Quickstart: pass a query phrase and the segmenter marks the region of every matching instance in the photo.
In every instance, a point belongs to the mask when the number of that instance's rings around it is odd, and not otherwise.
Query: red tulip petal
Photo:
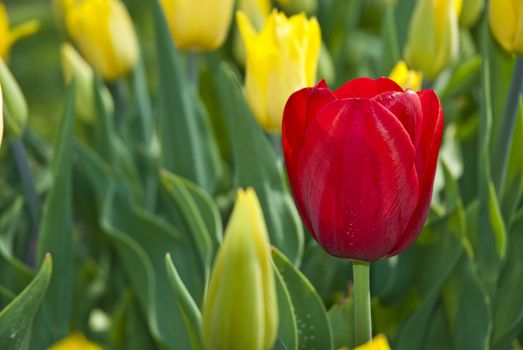
[[[316,239],[331,255],[368,261],[373,261],[384,257],[395,245],[407,226],[418,201],[418,183],[415,166],[415,151],[409,136],[397,118],[380,104],[372,100],[356,99],[347,99],[332,102],[323,108],[310,123],[298,164],[297,190],[303,200],[305,210]]]
[[[324,81],[321,81],[315,88],[305,88],[298,91],[291,95],[285,107],[282,124],[282,138],[283,148],[287,171],[291,188],[294,193],[298,210],[304,219],[306,225],[310,231],[310,226],[306,218],[303,214],[303,205],[294,187],[297,182],[297,175],[296,170],[297,161],[303,145],[306,131],[311,119],[314,118],[318,111],[327,104],[335,99],[334,95],[327,87]]]
[[[416,166],[419,178],[419,192],[420,194],[417,206],[402,239],[395,248],[391,251],[390,256],[397,254],[414,242],[422,229],[428,215],[432,196],[433,185],[437,164],[437,160],[442,138],[444,123],[444,114],[439,99],[432,90],[417,92],[421,102],[423,113],[422,121],[420,126],[419,139],[415,142],[416,146]]]
[[[387,92],[377,95],[374,99],[395,115],[402,124],[409,135],[416,148],[416,141],[419,140],[419,135],[421,130],[420,126],[423,116],[421,103],[418,95],[411,90],[404,92],[397,92],[395,91]]]
[[[403,92],[403,89],[396,83],[394,81],[387,78],[379,78],[375,80],[368,78],[359,78],[350,81],[343,85],[337,90],[336,89],[335,94],[338,99],[349,98],[371,98],[384,92],[394,91]]]

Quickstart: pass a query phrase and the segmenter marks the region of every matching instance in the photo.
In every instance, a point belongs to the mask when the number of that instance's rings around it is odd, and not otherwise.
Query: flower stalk
[[[372,323],[371,316],[370,293],[370,280],[369,276],[370,268],[370,263],[358,261],[353,261],[353,283],[354,311],[354,333],[355,345],[360,345],[369,342],[372,338]]]

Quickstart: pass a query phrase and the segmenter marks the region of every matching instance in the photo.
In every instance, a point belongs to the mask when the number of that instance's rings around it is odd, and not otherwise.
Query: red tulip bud
[[[300,215],[314,238],[326,251],[335,256],[370,262],[398,254],[414,242],[422,228],[427,217],[430,205],[434,178],[444,123],[443,112],[439,99],[433,91],[405,91],[392,80],[384,78],[377,79],[361,78],[350,81],[335,91],[331,91],[323,81],[313,88],[305,88],[294,93],[289,99],[284,110],[282,136],[285,161],[292,191]]]

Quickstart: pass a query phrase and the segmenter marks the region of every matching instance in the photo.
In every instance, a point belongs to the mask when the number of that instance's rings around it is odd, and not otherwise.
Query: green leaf
[[[95,154],[84,147],[78,147],[79,164],[82,170],[91,180],[93,188],[103,203],[100,215],[102,227],[112,241],[121,260],[142,308],[147,317],[151,332],[159,345],[171,349],[183,349],[190,348],[190,344],[180,308],[173,300],[173,293],[166,273],[164,257],[167,252],[172,255],[181,277],[193,298],[198,301],[202,300],[206,282],[204,273],[200,268],[202,264],[193,248],[190,237],[181,234],[167,222],[136,206],[122,182],[112,178],[108,168]]]
[[[515,126],[512,142],[507,173],[506,183],[502,199],[502,210],[503,216],[509,220],[511,219],[513,214],[516,210],[523,193],[523,158],[521,155],[521,149],[523,149],[523,98],[520,98],[519,111]]]
[[[272,148],[260,127],[254,119],[245,101],[241,88],[233,71],[225,64],[218,66],[216,63],[213,67],[212,83],[217,92],[226,122],[228,134],[231,144],[234,165],[235,185],[242,188],[253,187],[257,194],[261,204],[272,244],[281,249],[293,263],[298,264],[301,259],[303,247],[303,228],[293,201],[285,185],[282,170],[278,165],[278,161]]]
[[[446,283],[442,294],[445,311],[448,321],[448,327],[450,334],[450,338],[454,349],[488,349],[490,341],[492,327],[490,299],[477,270],[475,262],[464,254]]]
[[[44,206],[37,247],[37,261],[41,261],[47,252],[51,253],[55,264],[54,273],[49,286],[49,290],[42,303],[43,311],[46,315],[54,337],[59,338],[65,337],[69,332],[72,302],[74,261],[73,247],[72,160],[74,113],[75,87],[74,82],[69,89],[67,100],[59,128],[58,137],[54,146],[54,155],[51,166],[52,185]]]
[[[495,299],[493,303],[493,323],[492,348],[496,350],[502,350],[510,348],[513,341],[521,331],[523,324],[523,293],[520,292],[523,290],[523,257],[521,253],[523,250],[523,212],[520,212],[511,227],[510,243],[506,261],[500,277],[497,291]]]
[[[42,266],[40,270],[33,280],[13,301],[0,312],[0,349],[20,349],[27,345],[29,338],[29,333],[33,319],[44,296],[48,287],[52,274],[52,260],[49,254],[44,258]]]
[[[273,349],[278,350],[298,350],[298,334],[295,313],[292,301],[282,276],[277,269],[274,268],[277,293],[278,305],[279,326],[277,339]]]
[[[329,314],[330,323],[332,327],[334,348],[339,349],[343,347],[350,348],[354,347],[354,340],[353,335],[354,325],[353,300],[351,297],[347,297],[340,302],[334,305],[329,311],[328,316]]]
[[[163,188],[165,189],[175,203],[185,223],[189,230],[189,236],[193,239],[199,253],[200,260],[204,262],[205,276],[209,276],[213,249],[211,239],[211,234],[205,221],[200,213],[198,205],[195,202],[187,186],[188,182],[173,174],[163,171],[161,174]],[[215,215],[218,215],[217,209],[209,206],[206,211],[216,210],[212,215],[219,220]],[[217,232],[213,232],[215,238]],[[195,190],[194,185],[192,190]]]
[[[481,57],[478,55],[474,55],[458,65],[453,71],[449,79],[441,90],[436,89],[439,97],[443,100],[454,97],[470,88],[472,83],[476,80],[481,68]]]
[[[463,227],[464,215],[462,207],[458,206],[453,214],[444,219],[434,222],[425,227],[415,246],[399,256],[399,269],[397,276],[410,276],[413,280],[404,280],[398,278],[397,285],[398,293],[402,293],[407,296],[404,289],[406,285],[415,287],[416,294],[421,297],[421,302],[407,320],[402,322],[397,341],[396,348],[404,350],[410,350],[423,349],[428,343],[428,336],[442,286],[450,275],[463,252],[463,248],[458,239],[463,235],[460,231],[466,229]],[[399,302],[397,295],[395,302]]]
[[[281,276],[292,301],[296,321],[298,336],[298,349],[317,350],[326,350],[333,349],[332,336],[332,332],[328,316],[324,306],[320,298],[310,283],[302,273],[294,267],[284,255],[276,249],[273,249],[272,256],[278,272]]]
[[[168,276],[175,294],[177,303],[182,311],[184,320],[191,339],[192,349],[198,350],[199,349],[204,349],[202,335],[202,324],[201,313],[180,277],[169,254],[167,254],[165,259]]]
[[[153,1],[157,51],[159,84],[158,91],[158,131],[163,165],[169,170],[192,181],[202,187],[211,194],[216,191],[222,173],[218,149],[211,130],[208,116],[182,69],[182,64],[179,52],[173,45],[172,38],[158,1]]]
[[[492,231],[494,235],[496,248],[499,258],[503,259],[505,257],[507,244],[507,237],[506,230],[504,222],[498,202],[495,189],[493,184],[491,181],[489,184],[489,219],[491,226]]]

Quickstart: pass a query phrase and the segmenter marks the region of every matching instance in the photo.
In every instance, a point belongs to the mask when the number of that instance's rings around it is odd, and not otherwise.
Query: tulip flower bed
[[[0,350],[215,349],[502,350],[523,348],[523,24],[523,0],[220,0],[20,0],[0,2]]]

